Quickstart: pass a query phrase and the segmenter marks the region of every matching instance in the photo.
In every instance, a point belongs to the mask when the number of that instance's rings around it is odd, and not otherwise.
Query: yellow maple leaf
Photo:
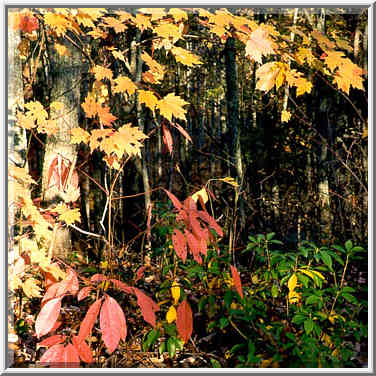
[[[133,82],[132,80],[125,76],[118,76],[114,81],[115,85],[116,85],[113,89],[114,94],[115,93],[121,93],[126,92],[130,95],[134,94],[137,88],[137,87]]]
[[[176,119],[186,120],[185,116],[186,110],[182,106],[190,104],[181,98],[182,97],[177,96],[173,93],[170,93],[158,102],[157,106],[160,112],[160,114],[170,121],[172,121],[172,114]]]
[[[70,143],[73,144],[78,144],[82,142],[87,143],[89,143],[88,142],[90,138],[90,134],[86,131],[80,127],[76,127],[76,128],[71,129],[71,138]]]
[[[172,18],[173,16],[175,22],[184,21],[188,20],[188,16],[186,12],[179,8],[171,8],[170,10],[169,8],[168,14],[172,15]]]
[[[151,109],[153,113],[158,103],[159,102],[157,97],[156,97],[152,91],[138,90],[138,99],[141,104],[145,104],[147,107]]]
[[[113,17],[104,17],[102,19],[104,23],[101,23],[100,26],[109,27],[113,28],[115,32],[115,33],[119,33],[124,32],[127,28],[127,27],[124,23],[117,19]]]
[[[337,68],[343,64],[343,60],[345,59],[345,56],[343,52],[339,51],[326,51],[326,55],[324,58],[325,63],[332,72],[334,72],[336,68]]]
[[[144,145],[140,142],[149,137],[145,135],[145,134],[136,127],[132,127],[132,126],[129,122],[118,129],[118,130],[112,137],[117,147],[118,151],[114,151],[120,159],[125,153],[132,156],[134,155],[141,156],[141,147]]]
[[[314,30],[311,32],[311,36],[316,39],[320,46],[323,50],[332,49],[336,48],[335,47],[335,44],[328,39],[323,33],[318,30]]]
[[[267,92],[275,85],[276,78],[279,72],[280,68],[277,62],[270,62],[265,64],[258,68],[256,72],[256,76],[257,80],[256,89]]]
[[[165,12],[164,8],[141,8],[137,10],[141,13],[151,15],[151,21],[159,20],[160,19],[166,16],[166,12]]]
[[[63,36],[66,32],[70,25],[70,24],[67,18],[63,15],[49,12],[44,15],[44,21],[49,27],[55,31],[58,36]]]
[[[56,206],[53,210],[53,211],[58,213],[59,214],[59,218],[57,218],[61,221],[64,221],[69,225],[74,223],[75,221],[80,222],[80,213],[79,208],[71,209],[64,204],[60,203],[60,204]]]
[[[154,32],[160,37],[164,38],[169,39],[171,38],[174,43],[182,37],[182,34],[180,29],[177,25],[170,23],[164,23],[154,28]]]
[[[39,282],[39,281],[33,278],[29,278],[22,284],[22,288],[25,294],[30,298],[37,297],[41,297],[42,295],[41,296],[42,289],[38,286]]]
[[[173,323],[176,320],[177,314],[175,307],[172,304],[169,309],[166,315],[166,319],[169,324]]]
[[[95,77],[95,79],[99,81],[105,78],[111,80],[113,76],[113,73],[111,69],[106,68],[102,66],[97,65],[92,68],[91,73],[93,73]]]
[[[59,128],[57,121],[58,120],[48,119],[50,120],[46,120],[42,123],[38,124],[38,125],[37,129],[39,133],[45,133],[48,135],[56,134],[58,132]]]
[[[291,113],[289,111],[285,110],[283,110],[281,114],[281,122],[287,122],[289,121],[291,117]]]
[[[89,144],[91,151],[91,152],[99,146],[100,146],[101,142],[104,138],[108,137],[113,134],[113,130],[111,129],[96,129],[92,131],[91,132],[90,138],[89,140]]]
[[[38,101],[30,101],[32,102],[28,102],[24,107],[29,111],[26,112],[26,116],[34,120],[37,124],[41,124],[42,123],[48,118],[48,114],[41,103]]]
[[[171,52],[175,57],[176,61],[181,63],[187,66],[191,66],[195,65],[202,64],[199,57],[196,55],[192,53],[187,50],[180,47],[173,47],[171,48]]]
[[[112,53],[112,55],[117,59],[123,61],[125,64],[125,59],[123,54],[119,51],[115,50],[110,52]]]
[[[12,177],[27,185],[32,184],[36,184],[36,183],[31,177],[28,172],[27,168],[23,168],[12,165],[8,165],[8,175]]]
[[[297,79],[295,85],[297,88],[296,95],[299,96],[304,94],[305,93],[310,93],[312,89],[312,83],[306,79],[302,77],[301,77]]]
[[[84,103],[80,104],[83,109],[86,115],[86,117],[91,118],[95,117],[97,113],[99,105],[97,102],[93,93],[89,93],[85,99]]]
[[[257,62],[262,63],[262,56],[266,56],[274,53],[274,43],[268,38],[269,34],[267,30],[261,26],[251,33],[246,45],[245,53],[251,58]]]
[[[151,57],[150,55],[145,52],[141,53],[141,57],[145,63],[149,66],[150,70],[151,71],[145,72],[148,73],[148,72],[154,76],[155,82],[155,83],[159,83],[162,80],[165,73],[165,68]]]
[[[306,61],[311,67],[315,60],[316,60],[312,53],[312,52],[311,48],[300,47],[296,53],[295,56],[295,58],[299,64],[304,64]]]
[[[150,16],[148,16],[144,15],[140,13],[135,16],[134,21],[137,27],[138,28],[142,31],[145,29],[151,29],[152,27],[151,21],[150,20]]]

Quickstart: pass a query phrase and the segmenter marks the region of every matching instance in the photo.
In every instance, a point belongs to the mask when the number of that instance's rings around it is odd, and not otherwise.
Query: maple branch
[[[83,170],[79,167],[77,167],[77,170],[88,178],[95,184],[97,185],[99,189],[103,191],[106,195],[106,196],[108,195],[108,191],[99,183],[93,178],[89,175]]]

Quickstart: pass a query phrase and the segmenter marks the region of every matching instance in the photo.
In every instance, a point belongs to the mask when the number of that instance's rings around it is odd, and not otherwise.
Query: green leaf
[[[360,246],[356,246],[352,248],[352,252],[359,252],[364,251],[366,250],[362,247]]]
[[[308,249],[304,247],[300,247],[299,250],[303,256],[307,258],[308,256],[309,251]]]
[[[304,321],[304,329],[307,335],[308,335],[312,332],[314,324],[312,319],[308,319]]]
[[[299,313],[295,315],[292,320],[292,323],[299,325],[300,324],[305,320],[306,320],[306,316],[302,314],[299,314]]]
[[[148,334],[145,341],[143,343],[143,351],[147,351],[149,348],[149,347],[153,345],[159,336],[159,330],[155,329],[152,329]]]
[[[266,235],[266,240],[268,240],[268,241],[272,239],[275,235],[275,233],[273,232]]]
[[[271,293],[273,298],[276,298],[278,295],[279,291],[277,285],[273,284],[272,288],[271,289]]]
[[[334,245],[331,247],[343,253],[346,253],[345,249],[341,246],[337,245]]]
[[[167,350],[170,358],[174,358],[174,357],[176,353],[176,342],[174,337],[170,337],[168,340],[167,345]]]
[[[330,255],[329,256],[328,252],[324,251],[320,251],[321,257],[324,263],[328,266],[329,270],[333,270],[332,267],[332,259]]]
[[[223,317],[221,317],[219,321],[219,325],[220,329],[223,329],[228,326],[229,322],[229,320],[227,318]]]
[[[358,302],[358,300],[352,295],[348,293],[344,293],[344,291],[341,295],[349,302],[353,304],[357,304]]]
[[[210,357],[211,364],[213,368],[221,368],[221,365],[218,360],[211,358]]]
[[[306,300],[306,304],[308,305],[309,304],[313,304],[317,303],[321,301],[319,297],[315,295],[313,295],[309,296]]]
[[[344,286],[346,287],[343,287],[342,292],[349,293],[351,293],[357,291],[353,288],[348,286]]]
[[[352,250],[353,246],[353,244],[351,240],[347,240],[349,241],[346,241],[345,246],[347,252],[350,252]]]
[[[164,341],[160,343],[159,350],[159,354],[161,354],[165,352],[166,350],[166,341],[165,343]]]

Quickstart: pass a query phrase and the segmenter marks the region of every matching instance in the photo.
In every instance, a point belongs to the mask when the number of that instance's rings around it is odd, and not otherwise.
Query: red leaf
[[[148,266],[143,266],[139,268],[136,273],[135,283],[143,276],[144,272],[147,267]]]
[[[52,299],[57,297],[62,298],[67,291],[68,281],[64,280],[56,283],[50,286],[46,292],[42,300],[42,308],[46,303],[46,302]]]
[[[57,330],[62,324],[62,322],[60,321],[56,321],[54,325],[51,330],[51,332],[53,332]]]
[[[62,296],[51,300],[46,303],[42,308],[36,320],[35,325],[35,330],[38,338],[50,332],[54,325],[60,313]]]
[[[78,337],[73,335],[72,340],[73,344],[75,347],[78,353],[81,360],[87,363],[92,363],[94,360],[92,356],[92,352],[90,348],[86,342],[84,341],[79,341]]]
[[[63,354],[62,365],[60,366],[64,367],[68,367],[75,368],[79,367],[80,362],[79,355],[79,354],[76,348],[70,342],[65,348]]]
[[[156,326],[156,319],[155,312],[159,311],[159,307],[151,298],[144,294],[141,290],[134,288],[135,293],[137,298],[137,303],[139,306],[141,310],[144,320],[150,324],[154,327]]]
[[[66,278],[67,284],[67,291],[69,291],[72,295],[76,295],[79,289],[79,285],[77,273],[72,269],[69,269],[68,274]]]
[[[209,215],[206,211],[200,211],[200,209],[197,213],[201,219],[203,219],[210,227],[216,231],[219,236],[223,237],[223,232],[221,228],[217,223],[214,218]]]
[[[183,233],[177,229],[174,229],[174,231],[172,235],[172,242],[176,253],[178,257],[182,259],[183,262],[185,262],[187,257],[187,241]]]
[[[62,344],[56,344],[47,350],[43,355],[40,360],[41,365],[46,365],[58,367],[61,365],[63,358],[63,354],[65,351],[64,345]]]
[[[38,29],[39,26],[37,18],[33,16],[24,15],[20,15],[19,25],[19,29],[23,32],[28,33],[30,33],[35,30]]]
[[[38,344],[37,343],[37,347],[48,347],[52,346],[56,344],[63,343],[65,340],[66,336],[58,335],[54,335],[47,338]]]
[[[123,291],[129,294],[133,294],[134,292],[134,288],[129,286],[122,282],[118,280],[114,279],[110,279],[110,280],[114,285],[114,286]]]
[[[187,299],[185,299],[179,306],[177,310],[177,314],[176,323],[177,330],[180,336],[184,342],[187,342],[188,340],[191,336],[193,329],[193,318],[192,311],[187,301]]]
[[[176,128],[177,128],[180,133],[187,139],[192,143],[192,140],[190,136],[185,130],[185,129],[181,127],[178,123],[174,123],[176,124],[171,124]]]
[[[96,274],[94,275],[90,278],[91,283],[92,282],[100,282],[108,279],[107,278],[105,275],[101,274]]]
[[[86,339],[91,333],[93,327],[97,318],[100,308],[102,301],[102,297],[95,302],[91,305],[86,314],[84,319],[81,324],[78,336],[79,341],[82,341]]]
[[[169,129],[163,124],[162,123],[163,137],[163,141],[167,147],[170,153],[171,154],[172,154],[173,148],[173,140]]]
[[[47,272],[43,272],[45,279],[45,288],[47,288],[47,289],[52,285],[57,282],[57,280],[51,273]]]
[[[100,326],[102,333],[102,339],[106,346],[110,354],[116,349],[119,343],[120,339],[124,340],[126,336],[127,332],[125,317],[123,311],[117,301],[110,296],[106,296],[106,298],[101,309],[100,316]]]
[[[242,298],[244,297],[242,289],[242,285],[241,283],[240,276],[236,268],[236,267],[231,265],[231,271],[234,284],[237,291],[241,297]]]
[[[89,294],[92,288],[91,286],[87,286],[89,287],[85,287],[81,289],[78,293],[77,297],[78,301],[80,301],[86,298]]]
[[[181,203],[174,194],[173,194],[165,189],[164,190],[167,194],[172,202],[176,209],[180,210],[182,208],[182,204]]]
[[[199,242],[194,235],[189,232],[189,231],[185,229],[184,231],[186,236],[189,248],[191,251],[195,260],[200,264],[202,263],[202,260],[200,255],[200,251],[201,247]]]

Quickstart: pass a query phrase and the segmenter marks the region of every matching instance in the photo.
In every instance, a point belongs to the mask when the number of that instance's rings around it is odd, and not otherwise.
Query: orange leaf
[[[243,300],[244,297],[242,289],[242,285],[241,283],[240,276],[235,266],[231,265],[231,271],[234,284],[237,291]]]
[[[117,19],[113,17],[105,17],[101,19],[105,22],[99,25],[101,26],[110,27],[112,27],[115,31],[115,33],[120,33],[126,30],[127,28],[127,26]]]
[[[117,118],[117,117],[111,114],[108,106],[104,107],[98,107],[98,115],[100,120],[103,124],[105,126],[112,126],[112,124]]]
[[[85,112],[85,113],[88,118],[92,118],[96,116],[98,109],[100,105],[97,102],[94,96],[94,95],[89,93],[85,99],[85,102],[81,104],[82,107]]]
[[[81,360],[87,363],[92,363],[94,360],[92,356],[92,353],[90,348],[85,341],[79,341],[78,337],[73,335],[72,340],[73,344],[76,349]]]
[[[91,72],[95,75],[95,79],[98,81],[99,81],[105,78],[111,80],[113,76],[113,73],[111,69],[106,68],[102,66],[96,65],[96,66],[92,68]]]
[[[184,342],[187,342],[191,336],[193,329],[193,318],[192,311],[187,301],[187,299],[185,299],[179,306],[177,310],[176,324],[177,330],[180,336]]]
[[[182,204],[181,203],[174,194],[173,194],[167,190],[165,189],[163,189],[167,194],[172,202],[176,209],[180,210],[182,208]]]
[[[128,77],[123,76],[119,76],[113,81],[116,85],[113,90],[114,93],[121,93],[126,92],[131,95],[136,91],[137,87]]]

